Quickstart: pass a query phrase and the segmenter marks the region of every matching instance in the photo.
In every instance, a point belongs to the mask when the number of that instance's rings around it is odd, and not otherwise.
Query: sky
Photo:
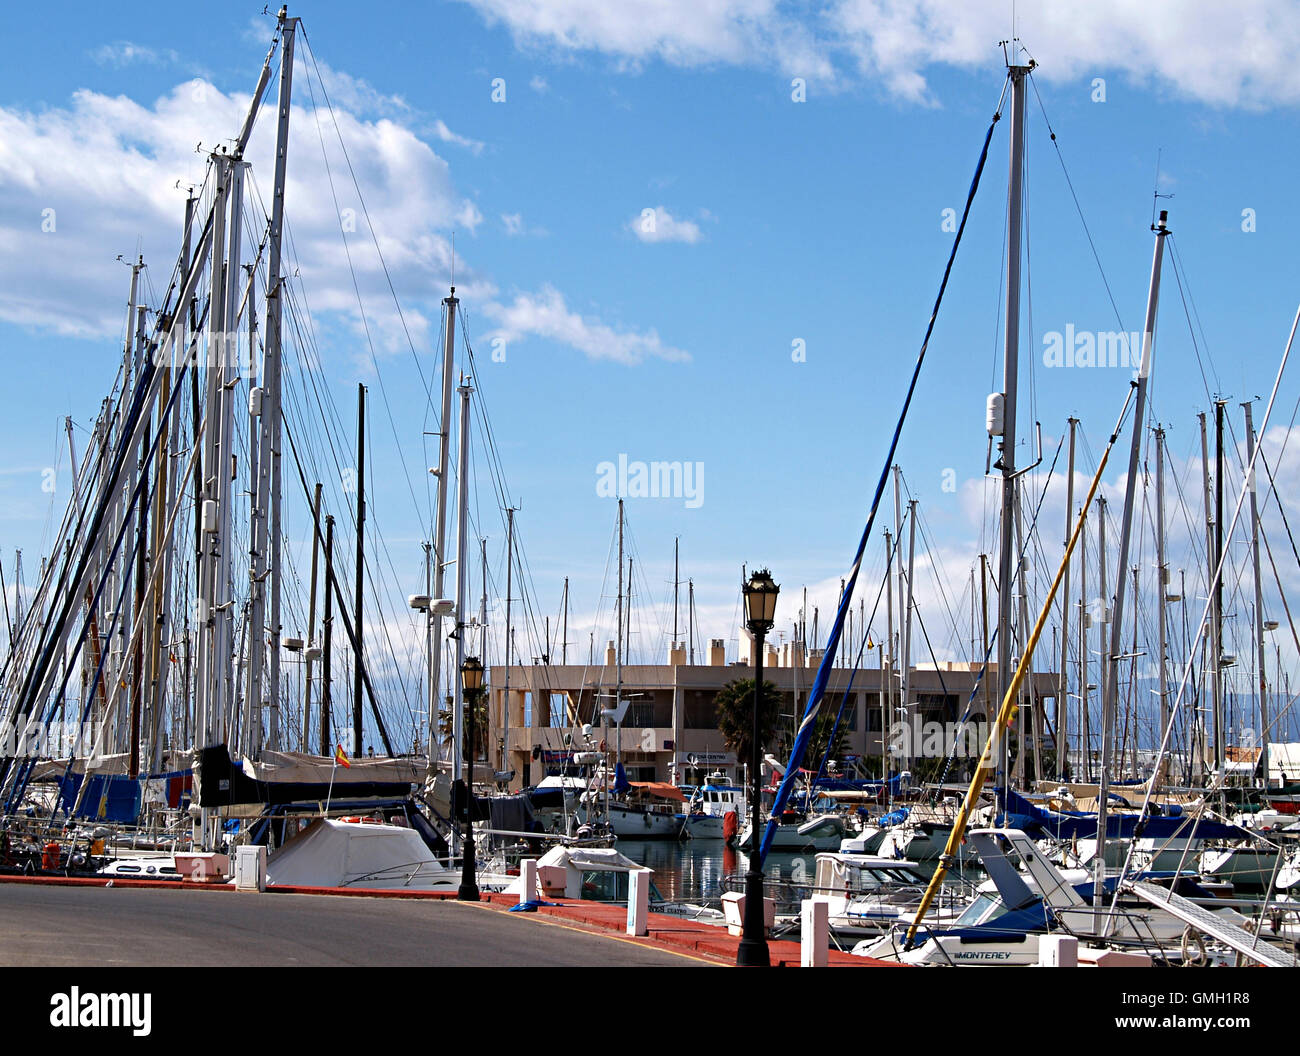
[[[1151,263],[1153,209],[1169,209],[1170,230],[1147,425],[1166,425],[1171,469],[1191,510],[1171,532],[1171,567],[1198,567],[1199,414],[1223,396],[1240,445],[1244,399],[1261,421],[1294,314],[1299,10],[1287,2],[1145,4],[1124,0],[1019,6],[1003,2],[688,0],[470,0],[416,6],[368,18],[352,4],[303,2],[291,128],[288,257],[317,331],[321,367],[347,435],[358,382],[369,386],[373,437],[370,508],[391,557],[389,610],[400,624],[403,594],[422,590],[438,412],[427,397],[436,376],[441,304],[453,277],[478,366],[477,381],[527,560],[521,572],[537,635],[559,623],[564,579],[570,578],[569,651],[612,638],[614,502],[605,463],[681,462],[690,493],[626,499],[634,578],[633,659],[662,660],[670,633],[674,539],[695,592],[699,639],[724,638],[734,658],[742,567],[768,566],[782,589],[777,632],[786,636],[807,589],[824,628],[854,554],[986,130],[1004,92],[1007,53],[1034,64],[1027,119],[1027,227],[1018,462],[1033,460],[1034,421],[1041,424],[1044,465],[1025,484],[1042,502],[1036,576],[1050,575],[1065,532],[1064,454],[1048,479],[1069,416],[1082,421],[1075,495],[1082,493],[1129,388],[1131,368],[1049,365],[1045,357],[1062,335],[1140,331]],[[69,415],[83,445],[120,359],[130,258],[143,254],[153,296],[165,289],[178,247],[185,188],[202,182],[206,150],[235,136],[275,26],[259,3],[197,10],[142,3],[131,18],[93,4],[53,25],[41,9],[10,5],[0,15],[7,60],[0,91],[0,344],[10,396],[0,427],[0,551],[9,577],[19,548],[29,585],[59,518]],[[1000,387],[1009,120],[1005,103],[896,460],[919,508],[916,589],[937,657],[970,651],[970,569],[996,542],[996,491],[986,477],[985,397]],[[473,443],[474,535],[488,538],[493,613],[504,595],[504,528],[480,428]],[[1277,465],[1284,506],[1295,512],[1300,460],[1286,444],[1300,383],[1285,374],[1264,446]],[[247,156],[263,199],[271,182],[274,101],[264,109]],[[1284,583],[1300,585],[1279,517],[1265,517]],[[884,559],[877,529],[858,594],[872,608]],[[1104,479],[1115,517],[1123,495],[1126,443]],[[1147,527],[1136,557],[1151,575]]]

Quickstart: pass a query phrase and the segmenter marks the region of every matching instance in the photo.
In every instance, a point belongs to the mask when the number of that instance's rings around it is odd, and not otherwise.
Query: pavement
[[[646,937],[627,936],[625,907],[582,901],[564,901],[529,912],[509,912],[517,897],[486,893],[480,903],[462,903],[443,893],[362,891],[358,889],[272,888],[263,893],[236,892],[232,886],[156,880],[0,876],[0,966],[168,966],[176,964],[179,947],[202,950],[205,962],[215,965],[301,966],[722,966],[735,964],[739,940],[721,927],[650,913]],[[799,966],[800,943],[770,940],[769,951],[772,966]],[[833,967],[878,967],[882,963],[831,950],[828,958]]]

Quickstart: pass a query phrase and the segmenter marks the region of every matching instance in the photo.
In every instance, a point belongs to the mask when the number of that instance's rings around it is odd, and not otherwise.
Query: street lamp
[[[461,675],[465,700],[469,710],[468,733],[468,769],[465,804],[465,828],[462,850],[462,877],[458,892],[458,901],[480,901],[480,893],[477,885],[475,868],[476,860],[472,825],[473,821],[472,808],[473,769],[475,748],[474,739],[475,715],[477,700],[483,684],[484,669],[480,659],[471,656],[464,659],[461,665]]]
[[[765,932],[763,881],[760,858],[760,771],[759,720],[762,683],[762,664],[765,636],[773,627],[779,586],[774,583],[768,570],[762,569],[753,573],[742,589],[745,607],[746,626],[755,638],[755,679],[751,734],[750,784],[751,822],[751,847],[745,889],[745,905],[742,936],[737,955],[737,966],[770,966],[770,961]]]

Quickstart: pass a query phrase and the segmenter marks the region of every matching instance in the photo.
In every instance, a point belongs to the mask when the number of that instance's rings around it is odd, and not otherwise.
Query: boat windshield
[[[604,902],[627,902],[629,887],[629,873],[625,871],[603,870],[590,870],[583,873],[582,892],[581,899]],[[652,879],[648,898],[652,904],[665,901]]]
[[[1007,913],[1007,908],[995,894],[981,893],[976,896],[974,900],[962,913],[954,923],[953,927],[966,927],[993,920]]]

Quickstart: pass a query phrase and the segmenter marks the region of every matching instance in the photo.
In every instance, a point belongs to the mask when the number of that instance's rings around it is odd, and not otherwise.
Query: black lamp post
[[[462,901],[480,901],[480,894],[476,879],[476,855],[472,830],[473,772],[475,747],[474,738],[477,700],[483,684],[484,669],[480,659],[471,656],[464,659],[461,666],[461,674],[465,701],[468,706],[468,767],[465,806],[465,827],[462,851],[462,876],[457,898]]]
[[[751,735],[750,782],[751,826],[751,845],[746,883],[742,938],[738,948],[737,966],[770,966],[770,960],[765,931],[763,884],[759,847],[761,841],[760,824],[760,744],[759,717],[762,686],[762,666],[765,636],[773,627],[779,586],[774,583],[768,570],[762,569],[752,574],[748,583],[743,586],[746,625],[755,638],[755,680]]]

